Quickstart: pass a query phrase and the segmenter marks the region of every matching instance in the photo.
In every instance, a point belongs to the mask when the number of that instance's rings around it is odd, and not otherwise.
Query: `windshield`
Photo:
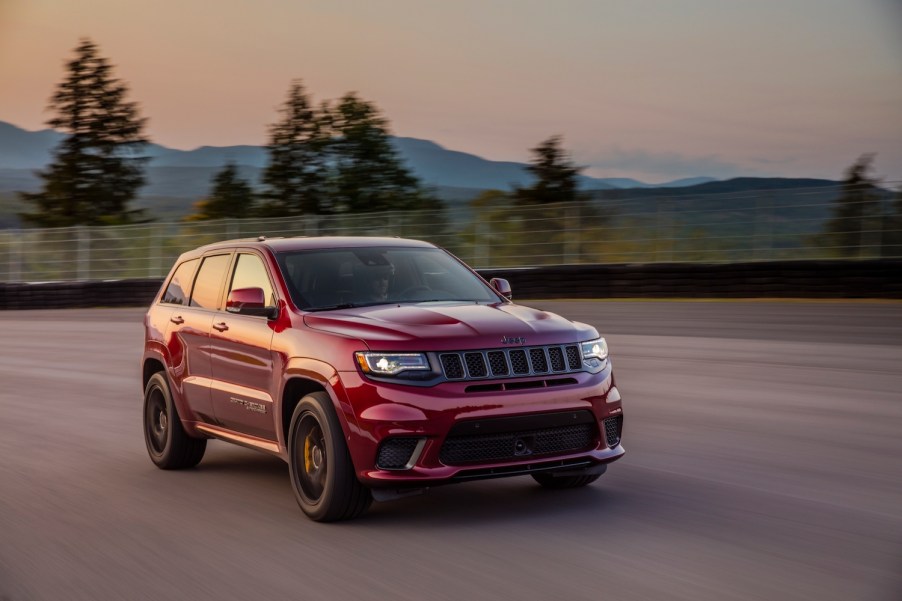
[[[312,311],[384,304],[450,301],[495,303],[503,300],[482,281],[448,253],[436,248],[408,248],[370,247],[279,252],[276,256],[295,304],[301,309]]]

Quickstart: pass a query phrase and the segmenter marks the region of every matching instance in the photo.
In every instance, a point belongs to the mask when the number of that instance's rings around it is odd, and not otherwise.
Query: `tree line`
[[[335,214],[393,210],[442,209],[442,202],[405,167],[391,142],[389,124],[376,105],[351,92],[338,99],[314,105],[300,80],[292,81],[277,121],[268,127],[267,159],[259,191],[239,176],[236,164],[227,164],[214,176],[208,196],[197,203],[189,220]],[[151,221],[144,211],[129,207],[146,180],[147,119],[140,115],[137,103],[127,99],[128,86],[112,74],[112,66],[90,39],[82,39],[65,67],[66,74],[48,103],[53,115],[46,124],[67,135],[54,150],[51,164],[37,174],[44,181],[40,192],[19,194],[30,210],[19,214],[25,223],[40,227],[116,225]],[[902,251],[902,191],[893,203],[885,203],[879,193],[881,181],[873,175],[873,155],[862,155],[846,172],[840,192],[816,242],[838,256],[859,257],[865,247],[873,247],[874,227],[879,227],[880,246]],[[546,205],[587,199],[579,189],[579,177],[584,168],[575,164],[564,149],[561,136],[552,136],[531,149],[531,159],[527,169],[534,178],[530,186],[514,187],[510,192],[487,191],[470,204],[483,209],[504,205]]]
[[[209,195],[197,203],[189,220],[252,217],[273,217],[442,208],[441,201],[405,167],[391,141],[389,124],[376,105],[351,92],[338,99],[314,105],[300,80],[293,81],[275,123],[268,127],[267,160],[259,191],[239,176],[238,165],[227,163],[213,178]],[[75,50],[75,57],[65,64],[66,74],[48,103],[54,115],[46,124],[67,135],[54,151],[52,163],[37,175],[44,181],[40,192],[19,194],[30,210],[19,215],[26,224],[43,227],[114,225],[151,221],[144,211],[129,207],[146,181],[145,168],[149,158],[142,154],[150,141],[145,133],[147,120],[139,114],[138,104],[127,99],[128,86],[112,74],[112,66],[90,39],[82,39]],[[516,196],[525,204],[577,199],[577,176],[581,169],[573,165],[561,147],[561,137],[554,136],[533,149],[535,158],[529,169],[537,179],[534,186],[516,189]]]

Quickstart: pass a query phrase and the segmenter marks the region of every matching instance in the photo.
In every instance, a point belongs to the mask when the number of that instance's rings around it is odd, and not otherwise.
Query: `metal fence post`
[[[579,253],[579,244],[580,226],[578,218],[579,210],[578,200],[567,204],[564,213],[564,242],[562,247],[563,261],[564,264],[571,264],[575,262],[573,257]]]
[[[90,233],[86,226],[76,226],[77,246],[77,280],[82,281],[88,280],[90,276]]]
[[[14,229],[10,230],[9,247],[9,282],[15,282],[23,281],[22,274],[21,230]]]
[[[150,249],[148,267],[148,278],[158,277],[160,271],[161,255],[161,237],[158,230],[160,226],[149,225],[149,237]]]

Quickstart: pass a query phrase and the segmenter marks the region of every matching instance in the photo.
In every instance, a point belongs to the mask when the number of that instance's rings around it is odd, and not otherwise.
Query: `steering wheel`
[[[415,285],[404,289],[406,290],[401,291],[399,296],[401,300],[406,300],[408,296],[417,294],[421,293],[425,293],[432,292],[430,288],[424,285]]]

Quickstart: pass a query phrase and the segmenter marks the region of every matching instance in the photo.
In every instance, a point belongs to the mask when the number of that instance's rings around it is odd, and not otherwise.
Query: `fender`
[[[185,402],[181,389],[175,385],[171,369],[170,356],[165,346],[155,341],[149,341],[142,358],[141,368],[143,380],[143,369],[149,359],[156,360],[163,364],[166,378],[172,400],[180,416],[182,425],[188,435],[197,438],[209,438],[204,434],[198,431],[195,426],[197,419]]]
[[[322,386],[331,399],[346,441],[361,435],[357,421],[338,372],[332,365],[315,359],[298,357],[287,359],[283,373],[278,394],[275,400],[277,407],[278,415],[281,416],[283,409],[282,405],[285,388],[289,380],[296,378],[301,378],[315,382]],[[287,461],[288,447],[283,430],[280,426],[277,430],[277,437],[280,449]],[[349,444],[349,450],[355,449],[355,445]]]

